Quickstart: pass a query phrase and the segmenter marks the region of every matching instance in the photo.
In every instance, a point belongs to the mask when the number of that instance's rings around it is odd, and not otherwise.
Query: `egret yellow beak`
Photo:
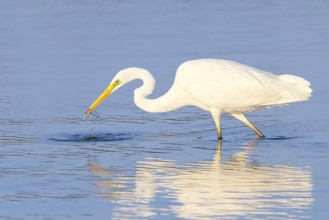
[[[97,106],[103,102],[112,92],[115,87],[119,85],[119,81],[114,81],[116,82],[111,83],[99,96],[91,105],[88,110],[87,110],[85,114],[88,114],[92,113],[93,110],[97,108]]]

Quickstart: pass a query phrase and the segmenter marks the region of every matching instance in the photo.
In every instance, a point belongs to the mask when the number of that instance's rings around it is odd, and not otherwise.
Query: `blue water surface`
[[[210,1],[183,0],[173,1],[86,1],[0,0],[0,219],[328,219],[329,190],[328,87],[329,27],[329,2],[324,0],[306,1]],[[214,124],[209,113],[193,107],[186,107],[173,112],[157,114],[147,113],[137,108],[133,101],[133,90],[142,84],[135,81],[116,92],[97,109],[101,117],[88,121],[83,120],[84,112],[120,69],[133,66],[145,68],[151,71],[158,82],[152,98],[160,96],[171,87],[179,63],[196,58],[218,58],[234,60],[278,74],[294,74],[305,78],[312,83],[313,95],[309,101],[288,106],[248,113],[248,118],[266,135],[266,139],[257,139],[256,135],[242,123],[225,114],[222,119],[224,141],[218,143]]]

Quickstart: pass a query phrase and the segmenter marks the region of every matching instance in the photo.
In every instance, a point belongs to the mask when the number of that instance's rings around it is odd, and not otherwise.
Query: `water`
[[[101,1],[3,1],[0,6],[0,219],[250,219],[328,219],[327,206],[329,202],[328,93],[327,65],[329,46],[329,5],[327,1],[204,1]],[[101,117],[90,122],[93,129],[82,118],[88,106],[107,85],[118,70],[131,66],[147,67],[158,81],[153,97],[157,97],[170,88],[177,66],[185,60],[205,57],[231,59],[277,73],[289,73],[296,74],[311,81],[314,92],[310,101],[286,107],[249,113],[248,117],[268,137],[260,140],[240,122],[226,115],[222,119],[224,141],[217,144],[215,127],[209,113],[190,107],[163,114],[146,113],[134,106],[132,94],[139,82],[128,85],[109,98],[98,110]]]

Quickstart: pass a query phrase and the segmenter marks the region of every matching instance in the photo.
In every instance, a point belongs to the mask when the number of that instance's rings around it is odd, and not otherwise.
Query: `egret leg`
[[[264,138],[266,136],[261,132],[250,122],[248,120],[243,113],[231,113],[232,116],[243,122],[255,132],[260,138]]]
[[[220,124],[220,117],[221,113],[217,111],[212,111],[211,113],[213,118],[216,125],[217,132],[218,136],[218,140],[222,140],[222,136]]]

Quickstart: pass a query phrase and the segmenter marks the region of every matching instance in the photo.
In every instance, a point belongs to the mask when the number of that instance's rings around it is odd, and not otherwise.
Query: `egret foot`
[[[211,111],[212,116],[214,120],[216,127],[218,136],[218,140],[222,140],[222,136],[220,122],[220,117],[221,113],[219,111],[215,110]]]
[[[243,122],[255,132],[260,138],[264,138],[266,136],[261,132],[250,122],[248,120],[243,113],[232,113],[231,115],[239,120]]]

